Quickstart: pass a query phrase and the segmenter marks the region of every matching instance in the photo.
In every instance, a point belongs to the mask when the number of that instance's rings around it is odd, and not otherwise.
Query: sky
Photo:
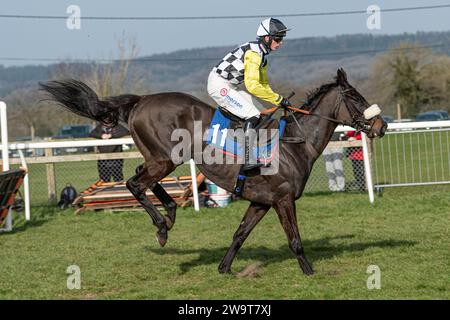
[[[118,39],[123,33],[134,36],[139,46],[139,56],[171,52],[176,50],[240,44],[255,39],[257,28],[262,18],[215,20],[99,21],[81,20],[81,29],[68,29],[65,20],[45,20],[0,18],[0,63],[6,66],[30,64],[45,64],[50,62],[28,61],[8,61],[3,58],[102,59],[114,58]],[[260,0],[193,0],[177,1],[173,0],[155,1],[133,0],[122,1],[90,0],[0,0],[0,14],[70,16],[66,12],[69,5],[77,5],[81,11],[81,17],[86,16],[217,16],[240,15],[260,15],[276,17],[280,14],[361,10],[365,11],[369,5],[377,5],[382,9],[450,4],[450,0],[435,1],[415,0],[344,0],[340,1]],[[376,34],[396,34],[406,32],[414,33],[418,31],[450,31],[450,8],[439,9],[381,13],[381,25],[379,30],[369,30],[366,23],[369,15],[364,13],[348,15],[279,18],[291,29],[286,39],[319,36],[333,36],[341,34],[369,33]]]

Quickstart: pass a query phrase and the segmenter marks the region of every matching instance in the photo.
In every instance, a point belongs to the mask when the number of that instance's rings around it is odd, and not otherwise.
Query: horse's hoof
[[[310,268],[308,269],[304,269],[303,272],[305,275],[309,276],[314,274],[314,271]]]
[[[231,274],[231,268],[227,267],[218,266],[220,267],[218,269],[219,273],[224,274]]]
[[[168,237],[168,233],[166,232],[162,232],[158,231],[156,234],[156,239],[162,248],[163,247],[164,247],[167,241]]]
[[[168,230],[171,230],[174,224],[170,218],[171,217],[165,216],[163,217],[165,217],[166,225]]]
[[[302,270],[305,275],[313,275],[314,273],[313,269],[312,269],[311,265],[306,258],[307,257],[302,256],[299,261],[300,265],[300,266]]]

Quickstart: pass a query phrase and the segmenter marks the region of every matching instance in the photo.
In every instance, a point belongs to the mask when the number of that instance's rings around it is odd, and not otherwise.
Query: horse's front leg
[[[287,236],[289,244],[290,249],[294,252],[301,268],[303,272],[307,275],[313,275],[313,270],[304,253],[304,249],[302,245],[297,223],[295,201],[293,196],[289,194],[278,200],[274,205],[274,208],[276,211],[280,221]]]
[[[252,202],[246,212],[245,215],[233,237],[233,241],[222,261],[219,267],[219,273],[227,273],[231,272],[231,265],[238,251],[248,236],[256,225],[265,215],[270,208],[270,206],[266,206]]]

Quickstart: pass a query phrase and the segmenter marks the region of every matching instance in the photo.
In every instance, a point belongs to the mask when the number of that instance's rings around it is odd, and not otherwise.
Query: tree
[[[146,91],[144,80],[144,75],[136,68],[131,68],[138,54],[138,46],[134,37],[123,34],[117,41],[117,58],[111,57],[109,63],[103,63],[97,62],[88,64],[72,63],[68,62],[57,65],[50,74],[50,78],[56,80],[71,78],[79,80],[85,83],[89,86],[96,92],[100,99],[110,96],[120,95],[126,93],[141,94]],[[58,117],[57,123],[61,124],[77,124],[88,123],[86,119],[68,111],[63,111],[59,108],[57,113],[54,113],[53,117]]]
[[[434,57],[433,61],[427,65],[425,65],[421,76],[422,78],[422,86],[426,94],[424,101],[424,110],[430,110],[443,109],[450,110],[450,57],[446,55],[440,55]]]
[[[51,79],[75,78],[86,83],[102,98],[128,93],[139,94],[145,90],[144,79],[143,75],[136,67],[130,73],[132,64],[134,63],[139,51],[137,43],[133,36],[123,34],[117,40],[117,58],[113,54],[107,63],[103,63],[97,62],[89,64],[67,63],[62,64],[56,68],[51,74]]]
[[[422,46],[409,43],[402,43],[392,49],[388,52],[377,57],[371,69],[369,79],[369,83],[373,89],[370,96],[381,104],[388,105],[393,113],[396,104],[400,103],[404,117],[413,117],[418,113],[422,111],[439,108],[448,109],[450,96],[448,90],[450,83],[450,56],[434,54],[431,50],[423,48]]]
[[[17,89],[8,94],[4,99],[8,106],[8,116],[9,128],[14,128],[11,131],[11,139],[27,136],[33,141],[37,137],[42,137],[51,136],[57,134],[58,128],[67,123],[79,124],[88,123],[87,120],[80,117],[74,117],[73,113],[60,109],[56,113],[53,105],[41,100],[41,98],[36,87],[28,87]]]
[[[406,55],[395,57],[394,61],[390,62],[390,66],[393,71],[393,79],[391,80],[391,84],[394,88],[393,97],[401,105],[406,107],[405,112],[406,116],[411,117],[416,115],[419,111],[420,106],[424,98],[424,94],[422,86],[420,82],[420,72],[418,69],[419,62],[415,59],[411,58]]]
[[[14,129],[11,133],[11,138],[16,138],[22,136],[29,136],[33,141],[36,136],[51,134],[51,129],[45,124],[48,120],[48,107],[40,108],[38,104],[38,97],[37,90],[28,87],[15,90],[5,97],[5,101],[8,106],[8,115],[9,127],[14,128]]]

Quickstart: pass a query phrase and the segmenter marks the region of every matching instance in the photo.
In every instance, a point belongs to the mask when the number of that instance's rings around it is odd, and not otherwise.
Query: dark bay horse
[[[281,143],[279,151],[279,166],[278,173],[273,175],[254,175],[248,177],[242,195],[250,204],[235,234],[231,245],[219,266],[219,272],[224,273],[231,272],[232,261],[245,240],[256,225],[265,215],[272,206],[275,210],[288,239],[289,246],[295,255],[303,272],[309,275],[313,273],[312,267],[305,256],[297,223],[295,201],[301,197],[314,163],[328,143],[338,123],[348,125],[365,132],[371,138],[384,135],[387,125],[378,114],[367,118],[366,112],[370,105],[358,91],[348,83],[345,71],[339,68],[334,82],[325,84],[308,95],[308,100],[304,107],[316,116],[308,116],[297,112],[294,116],[297,121],[291,121],[286,124],[284,137],[297,137],[303,129],[305,143]],[[149,214],[157,230],[157,239],[162,247],[166,244],[169,231],[175,222],[177,205],[158,182],[172,172],[180,163],[174,162],[171,157],[171,151],[178,142],[171,139],[173,130],[183,128],[194,137],[194,123],[201,120],[203,132],[209,128],[215,109],[195,97],[181,93],[162,93],[143,96],[131,95],[123,95],[99,100],[94,91],[84,84],[76,80],[48,81],[41,84],[41,89],[50,94],[52,99],[73,112],[113,127],[120,121],[127,122],[133,139],[145,159],[145,163],[137,168],[137,173],[127,181],[127,187]],[[213,164],[197,163],[199,169],[208,179],[232,193],[241,164]],[[163,204],[167,212],[166,217],[161,214],[144,194],[149,187]],[[201,152],[191,143],[192,153]],[[201,149],[207,144],[203,141]]]

